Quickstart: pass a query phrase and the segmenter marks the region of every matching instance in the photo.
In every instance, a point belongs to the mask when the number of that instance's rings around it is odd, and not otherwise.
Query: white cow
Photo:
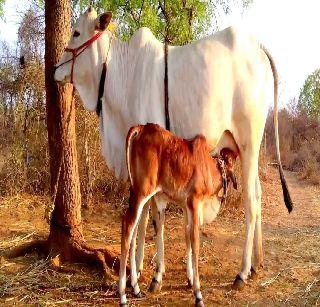
[[[239,148],[243,175],[243,196],[246,218],[246,234],[241,269],[234,282],[234,288],[241,288],[253,269],[255,273],[262,264],[263,259],[261,225],[261,190],[258,172],[259,151],[268,110],[268,103],[274,98],[276,144],[280,174],[286,205],[290,213],[292,205],[283,174],[279,152],[277,106],[277,73],[272,59],[268,53],[255,39],[240,28],[231,27],[189,45],[180,47],[170,46],[168,52],[169,111],[172,131],[177,135],[186,138],[191,138],[198,134],[204,134],[210,147],[217,153],[224,147],[232,147],[232,137]],[[95,112],[97,104],[99,84],[103,63],[107,63],[107,74],[105,82],[102,109],[100,117],[100,131],[103,155],[107,162],[108,167],[114,171],[118,179],[127,180],[125,153],[125,139],[128,129],[135,124],[157,123],[165,127],[164,88],[164,45],[156,39],[148,28],[140,28],[127,43],[113,37],[107,27],[111,18],[111,12],[99,15],[90,7],[76,22],[67,50],[63,55],[55,72],[55,80],[68,83],[72,79],[86,108]],[[154,280],[160,284],[164,270],[163,257],[163,216],[157,219],[157,231],[158,267]],[[143,248],[146,222],[148,218],[148,210],[145,210],[140,224],[137,261],[137,269],[142,270]],[[84,50],[73,62],[71,50],[82,45]],[[188,267],[188,277],[192,280],[192,268]]]

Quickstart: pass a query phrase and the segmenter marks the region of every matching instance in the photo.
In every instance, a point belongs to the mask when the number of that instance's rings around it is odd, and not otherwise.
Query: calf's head
[[[236,177],[234,173],[234,166],[238,155],[239,154],[227,148],[223,148],[220,152],[220,155],[224,161],[225,165],[225,168],[228,181],[229,182],[231,181],[233,184],[233,188],[236,189],[237,189],[237,181]]]

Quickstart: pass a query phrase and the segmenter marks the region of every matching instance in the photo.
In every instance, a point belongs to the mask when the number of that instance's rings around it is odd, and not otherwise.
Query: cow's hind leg
[[[255,279],[257,277],[257,273],[260,268],[263,267],[263,256],[262,237],[261,216],[261,187],[259,178],[257,175],[256,182],[256,194],[257,202],[256,219],[254,237],[253,247],[254,251],[252,262],[251,273],[251,278]]]
[[[163,275],[165,271],[164,254],[164,229],[165,213],[165,209],[168,201],[163,200],[161,197],[155,196],[154,199],[156,206],[152,206],[152,213],[154,226],[156,234],[156,247],[157,251],[156,258],[156,271],[152,280],[149,290],[152,292],[160,292],[162,285],[162,281]]]
[[[241,271],[237,276],[233,284],[233,288],[237,290],[241,290],[244,286],[247,279],[250,273],[251,267],[251,261],[254,237],[257,215],[257,211],[262,209],[260,208],[258,209],[256,208],[262,204],[258,202],[256,188],[256,181],[258,177],[258,166],[259,150],[259,146],[253,147],[247,146],[241,157],[242,168],[243,182],[243,197],[245,210],[246,222],[246,236],[244,248],[243,253]]]

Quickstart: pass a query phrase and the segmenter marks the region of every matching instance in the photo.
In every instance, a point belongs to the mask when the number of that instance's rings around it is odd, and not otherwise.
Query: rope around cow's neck
[[[168,44],[165,40],[164,49],[164,57],[165,63],[164,82],[164,93],[165,111],[165,125],[166,129],[170,131],[170,121],[169,106],[169,102],[168,83]]]
[[[224,159],[220,156],[218,156],[217,160],[219,169],[221,174],[222,179],[223,191],[223,195],[221,199],[221,203],[224,203],[226,199],[227,195],[227,191],[228,181],[225,167],[225,163]]]
[[[105,61],[104,61],[100,79],[99,84],[98,96],[96,110],[98,117],[100,117],[102,109],[102,99],[104,94],[105,82],[107,71],[107,63],[109,52],[111,48],[111,44],[113,40],[114,36],[114,34],[113,33],[109,41],[109,45]]]

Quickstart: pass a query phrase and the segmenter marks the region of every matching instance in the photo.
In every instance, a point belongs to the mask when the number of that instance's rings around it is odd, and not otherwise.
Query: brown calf
[[[127,164],[129,176],[131,184],[129,206],[123,218],[122,227],[120,270],[119,292],[121,300],[121,305],[126,305],[125,289],[126,285],[126,265],[130,248],[131,274],[131,283],[135,295],[140,295],[135,260],[135,239],[137,231],[137,226],[143,207],[151,197],[155,195],[158,210],[162,212],[165,208],[161,206],[161,198],[165,198],[175,203],[182,205],[186,210],[188,220],[186,230],[187,247],[191,242],[192,256],[192,275],[191,281],[196,299],[196,305],[203,306],[198,270],[199,238],[199,213],[204,200],[218,194],[221,189],[226,187],[227,178],[234,182],[233,169],[237,154],[226,148],[221,151],[221,158],[214,158],[210,156],[209,149],[204,136],[199,135],[190,141],[175,136],[168,131],[155,124],[133,126],[128,132],[126,144]]]

